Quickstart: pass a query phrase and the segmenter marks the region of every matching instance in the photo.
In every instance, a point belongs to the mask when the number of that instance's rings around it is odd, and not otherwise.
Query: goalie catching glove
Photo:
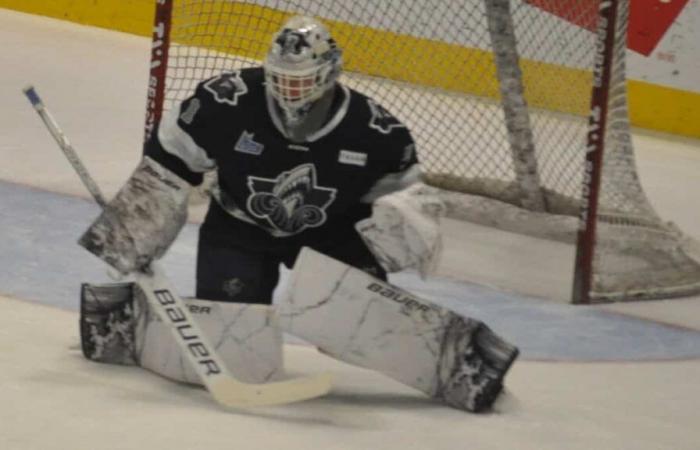
[[[442,239],[439,218],[445,215],[445,204],[435,195],[413,195],[422,186],[418,183],[410,188],[377,198],[373,204],[372,216],[356,223],[355,227],[367,246],[384,269],[390,273],[406,269],[416,269],[424,279],[434,273],[442,255]]]

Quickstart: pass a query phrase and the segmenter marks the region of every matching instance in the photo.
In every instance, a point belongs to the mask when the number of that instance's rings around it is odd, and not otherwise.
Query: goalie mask
[[[313,18],[302,16],[296,16],[287,21],[274,37],[271,48],[265,60],[264,65],[267,93],[272,96],[283,111],[289,126],[301,121],[309,111],[313,103],[334,87],[335,82],[340,74],[342,62],[341,52],[325,26]]]

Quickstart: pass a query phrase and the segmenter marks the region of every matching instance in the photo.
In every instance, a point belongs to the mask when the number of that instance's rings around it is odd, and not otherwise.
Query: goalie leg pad
[[[289,288],[277,304],[282,329],[319,347],[324,353],[346,362],[378,371],[444,402],[452,407],[475,412],[484,410],[491,406],[502,390],[504,377],[518,354],[518,349],[495,334],[483,322],[463,317],[450,310],[429,302],[312,250],[304,248],[300,254],[291,277]]]
[[[189,361],[182,353],[173,339],[168,325],[159,320],[150,308],[138,286],[132,283],[117,283],[102,285],[84,284],[81,293],[81,338],[84,355],[89,359],[101,362],[120,364],[136,364],[172,380],[196,384],[202,383]],[[283,374],[282,336],[274,309],[268,306],[228,303],[186,298],[185,302],[202,330],[217,349],[233,376],[240,381],[250,383],[262,383],[281,378]],[[178,330],[185,335],[188,330]]]

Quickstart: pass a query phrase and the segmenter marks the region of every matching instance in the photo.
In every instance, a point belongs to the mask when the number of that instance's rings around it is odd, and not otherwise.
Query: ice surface
[[[446,258],[439,271],[444,278],[423,282],[411,273],[394,276],[395,283],[482,320],[523,348],[523,358],[515,364],[507,380],[507,393],[492,415],[470,415],[430,402],[415,392],[380,375],[335,362],[305,346],[287,345],[287,363],[294,375],[330,370],[337,374],[336,386],[329,397],[301,404],[246,413],[228,413],[217,408],[204,391],[166,381],[140,369],[89,363],[74,348],[78,342],[76,309],[79,282],[106,280],[104,266],[74,243],[98,210],[20,91],[33,82],[108,198],[112,197],[136,165],[140,156],[150,42],[143,38],[0,10],[0,68],[0,233],[0,344],[0,448],[10,450],[93,449],[310,449],[628,449],[697,449],[700,394],[700,298],[580,308],[567,305],[571,268],[567,248],[470,225],[446,223]],[[634,136],[641,180],[658,212],[696,238],[700,238],[700,152],[698,142],[637,132]],[[196,227],[190,223],[164,260],[165,268],[184,295],[191,294]],[[201,218],[201,208],[195,208],[191,221]]]

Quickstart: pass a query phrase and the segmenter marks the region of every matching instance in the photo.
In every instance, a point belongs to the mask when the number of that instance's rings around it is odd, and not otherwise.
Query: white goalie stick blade
[[[306,400],[325,395],[330,391],[332,382],[331,374],[320,374],[315,376],[262,384],[251,384],[238,381],[231,375],[211,344],[190,314],[183,301],[177,294],[156,264],[152,264],[152,274],[135,273],[135,280],[143,290],[149,303],[161,320],[170,325],[173,336],[181,350],[189,358],[205,386],[217,402],[225,407],[236,408],[276,405]]]
[[[272,383],[258,384],[243,383],[234,378],[228,370],[213,346],[202,332],[179,296],[156,264],[151,264],[151,274],[133,273],[133,279],[143,291],[149,304],[163,322],[169,325],[175,340],[183,353],[190,361],[207,389],[218,403],[229,408],[239,408],[285,404],[310,399],[324,395],[330,391],[332,380],[330,374],[325,374]],[[92,178],[63,132],[53,118],[32,86],[28,86],[23,91],[90,193],[100,206],[105,207],[106,202],[98,186]]]

